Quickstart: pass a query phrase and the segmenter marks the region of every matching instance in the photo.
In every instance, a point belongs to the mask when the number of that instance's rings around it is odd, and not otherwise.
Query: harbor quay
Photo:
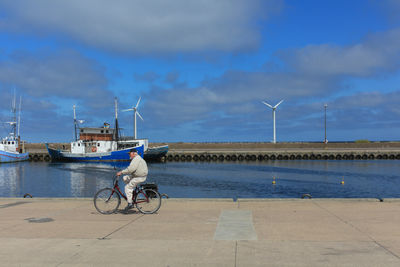
[[[145,215],[132,210],[127,213],[119,212],[108,215],[102,215],[95,210],[92,199],[20,198],[0,198],[0,262],[2,266],[117,266],[121,265],[140,266],[400,266],[400,201],[396,199],[239,199],[163,199],[161,208],[156,214]]]
[[[343,143],[306,143],[302,142],[284,143],[264,143],[260,142],[256,143],[185,143],[179,142],[177,143],[153,143],[148,145],[152,146],[156,146],[168,144],[169,150],[166,156],[160,160],[164,162],[168,161],[193,162],[230,162],[253,161],[284,160],[390,160],[400,160],[400,142],[373,142],[359,143],[355,142]],[[46,149],[44,144],[26,144],[25,147],[31,161],[50,161],[50,157]],[[61,149],[69,149],[70,143],[58,143],[51,146]]]

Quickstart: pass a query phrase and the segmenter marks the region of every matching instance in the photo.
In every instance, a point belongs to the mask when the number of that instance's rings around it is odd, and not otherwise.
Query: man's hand
[[[118,171],[116,175],[119,176],[122,174],[122,171],[119,171],[119,173]]]
[[[128,184],[130,180],[130,177],[128,175],[124,175],[126,176],[123,176],[123,180],[125,184]]]

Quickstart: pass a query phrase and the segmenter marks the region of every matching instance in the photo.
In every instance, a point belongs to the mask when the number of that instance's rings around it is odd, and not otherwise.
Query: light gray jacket
[[[129,166],[125,169],[121,171],[122,173],[123,174],[131,176],[131,178],[140,177],[146,177],[148,173],[148,170],[147,165],[145,161],[141,156],[137,155],[132,159],[132,160]]]

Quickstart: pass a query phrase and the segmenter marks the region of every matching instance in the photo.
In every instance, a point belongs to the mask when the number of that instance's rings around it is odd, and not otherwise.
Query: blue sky
[[[120,109],[130,108],[141,97],[139,111],[145,121],[138,121],[138,136],[153,142],[223,142],[246,141],[269,142],[273,139],[272,111],[260,102],[265,101],[274,105],[284,98],[277,110],[277,141],[324,141],[324,104],[327,104],[327,132],[329,141],[377,140],[399,140],[400,88],[400,0],[386,0],[321,1],[313,0],[209,0],[195,1],[181,0],[169,1],[109,0],[62,1],[58,0],[18,1],[0,0],[0,113],[0,121],[9,121],[11,101],[14,90],[22,97],[22,115],[21,132],[23,139],[29,142],[70,142],[73,138],[72,105],[76,104],[78,117],[85,120],[84,126],[99,126],[106,121],[114,125],[114,97],[118,98]],[[132,135],[133,113],[119,112],[119,119],[125,136]],[[1,128],[2,136],[8,133],[5,123]]]

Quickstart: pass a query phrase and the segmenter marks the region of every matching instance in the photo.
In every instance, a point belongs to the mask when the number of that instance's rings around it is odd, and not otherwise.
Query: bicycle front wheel
[[[111,214],[115,212],[118,208],[120,204],[121,200],[120,201],[120,196],[117,192],[110,188],[106,188],[99,190],[95,195],[93,201],[94,199],[94,205],[97,211],[103,214]]]
[[[146,214],[150,214],[154,213],[158,211],[161,205],[161,198],[160,194],[156,191],[152,189],[143,189],[136,195],[135,200],[136,206],[138,210],[142,213]]]

